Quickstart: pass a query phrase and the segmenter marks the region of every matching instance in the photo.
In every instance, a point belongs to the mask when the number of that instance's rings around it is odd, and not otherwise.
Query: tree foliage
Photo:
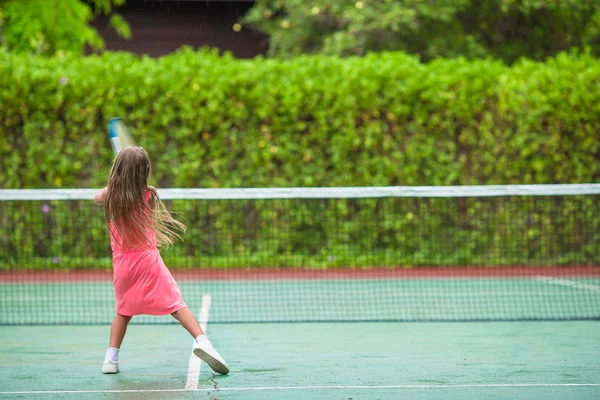
[[[112,13],[113,7],[124,4],[126,0],[0,0],[0,44],[12,52],[52,55],[60,51],[67,52],[81,53],[87,45],[96,50],[101,49],[104,44],[102,39],[96,30],[89,23],[98,15],[110,15],[110,23],[120,36],[128,38],[131,34],[128,25],[120,15]]]
[[[540,60],[572,47],[591,47],[600,55],[600,2],[596,0],[354,0],[320,0],[309,2],[302,0],[258,0],[242,22],[270,35],[270,55],[287,57],[303,53],[317,53],[333,55],[363,55],[370,51],[402,50],[419,55],[425,60],[441,57],[465,56],[469,58],[491,56],[511,62],[522,56]]]

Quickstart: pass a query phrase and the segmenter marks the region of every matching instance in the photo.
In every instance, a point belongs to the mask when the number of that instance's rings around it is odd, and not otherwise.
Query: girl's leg
[[[205,336],[203,331],[199,325],[193,313],[186,307],[171,314],[175,319],[179,321],[184,328],[194,337],[195,341],[193,351],[195,355],[204,361],[216,372],[223,374],[229,374],[229,367],[225,361],[215,349],[209,339]]]
[[[114,374],[119,372],[118,362],[119,360],[119,350],[126,332],[128,324],[132,317],[117,314],[113,320],[111,327],[109,347],[106,351],[105,358],[102,369],[102,372],[106,374]]]
[[[196,319],[193,313],[186,307],[175,312],[171,314],[176,320],[180,322],[183,327],[191,334],[193,338],[196,338],[204,333]]]
[[[125,316],[117,314],[114,319],[111,327],[110,336],[109,347],[119,349],[121,345],[127,329],[128,324],[132,317],[130,316]]]

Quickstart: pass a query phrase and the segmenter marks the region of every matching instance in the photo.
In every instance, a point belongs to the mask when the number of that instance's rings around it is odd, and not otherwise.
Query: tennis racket
[[[133,140],[128,128],[121,118],[112,118],[109,122],[109,136],[110,140],[115,156],[117,155],[120,150],[125,148],[129,146],[134,146]]]

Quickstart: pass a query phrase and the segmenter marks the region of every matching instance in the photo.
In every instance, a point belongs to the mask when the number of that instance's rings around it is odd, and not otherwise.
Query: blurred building
[[[184,45],[196,48],[208,46],[231,52],[238,58],[250,58],[268,51],[268,36],[244,28],[239,32],[234,32],[233,25],[254,5],[252,0],[239,1],[173,0],[127,0],[125,5],[115,10],[127,20],[132,32],[132,38],[128,40],[120,38],[108,23],[108,17],[98,18],[93,24],[105,41],[106,49],[127,51],[156,57],[167,54]]]

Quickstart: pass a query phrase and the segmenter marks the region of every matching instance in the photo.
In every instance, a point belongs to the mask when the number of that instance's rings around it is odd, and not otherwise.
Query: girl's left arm
[[[107,187],[105,187],[97,192],[94,198],[94,203],[98,205],[100,205],[104,204],[107,192]]]

